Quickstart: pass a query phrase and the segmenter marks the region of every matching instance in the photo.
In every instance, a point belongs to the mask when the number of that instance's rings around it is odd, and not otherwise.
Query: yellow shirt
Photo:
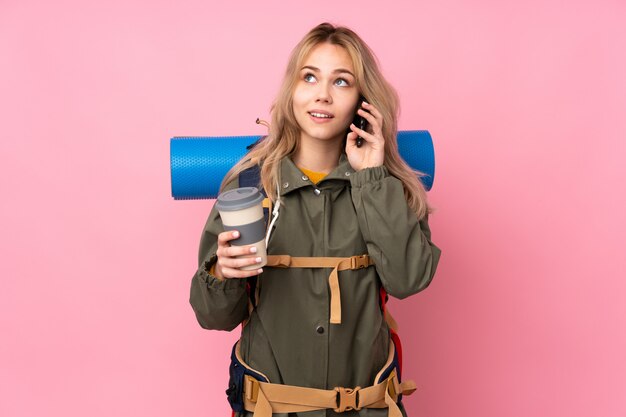
[[[307,175],[310,180],[315,184],[316,184],[324,178],[327,174],[325,173],[308,170],[301,167],[297,167],[306,175]]]

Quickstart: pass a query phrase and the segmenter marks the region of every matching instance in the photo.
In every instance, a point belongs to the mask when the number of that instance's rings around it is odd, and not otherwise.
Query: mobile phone
[[[367,130],[368,125],[367,120],[363,117],[355,113],[355,116],[353,121],[354,125],[360,129],[365,130]],[[357,147],[361,147],[363,143],[364,139],[362,137],[358,136],[356,141],[356,145]],[[362,102],[367,100],[362,96],[361,95],[358,101],[357,110],[362,107]]]

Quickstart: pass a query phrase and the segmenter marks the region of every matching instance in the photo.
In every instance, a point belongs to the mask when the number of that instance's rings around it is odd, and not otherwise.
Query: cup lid
[[[216,204],[217,209],[221,211],[233,211],[242,210],[256,205],[262,202],[264,198],[263,196],[256,187],[243,187],[231,190],[222,193],[218,196]]]

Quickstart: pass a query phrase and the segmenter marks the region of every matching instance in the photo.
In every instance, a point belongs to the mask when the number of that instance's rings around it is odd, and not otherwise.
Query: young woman
[[[214,207],[206,223],[199,247],[199,267],[192,281],[190,301],[202,328],[231,330],[244,323],[231,372],[230,396],[239,415],[303,415],[314,417],[341,415],[407,416],[397,394],[411,393],[411,387],[399,381],[391,329],[381,308],[381,291],[402,299],[426,288],[433,278],[442,251],[432,243],[427,218],[431,210],[417,172],[411,170],[399,155],[396,141],[398,104],[397,94],[382,75],[372,52],[356,33],[347,28],[324,23],[312,29],[293,50],[277,99],[272,106],[269,133],[227,175],[222,185],[222,191],[238,188],[241,173],[253,166],[259,167],[260,183],[274,207],[267,254],[275,260],[263,268],[247,271],[238,268],[259,263],[251,246],[232,246],[228,243],[239,236],[237,231],[224,232],[218,212]],[[361,130],[352,123],[356,113],[366,119],[369,128]],[[305,261],[286,265],[277,254]],[[233,375],[242,367],[256,378]],[[243,390],[243,398],[237,399],[237,390]],[[251,279],[257,284],[250,290]],[[365,99],[360,109],[360,96]]]

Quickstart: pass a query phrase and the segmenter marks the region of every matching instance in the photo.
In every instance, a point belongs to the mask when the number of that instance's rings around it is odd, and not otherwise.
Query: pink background
[[[188,303],[189,284],[196,267],[198,243],[212,201],[174,201],[170,196],[169,138],[176,135],[262,134],[265,130],[253,122],[257,117],[266,118],[291,48],[312,26],[326,20],[351,26],[370,44],[402,98],[401,129],[429,129],[435,140],[437,173],[430,200],[439,210],[430,218],[434,240],[444,251],[435,281],[423,294],[390,304],[400,324],[405,346],[405,376],[415,378],[420,390],[406,401],[410,416],[570,416],[625,416],[626,405],[626,270],[624,262],[626,122],[626,4],[622,1],[440,1],[366,2],[362,1],[266,2],[69,1],[47,2],[5,0],[0,3],[1,235],[0,342],[0,416],[229,416],[225,396],[228,354],[239,333],[207,332],[200,328]]]

